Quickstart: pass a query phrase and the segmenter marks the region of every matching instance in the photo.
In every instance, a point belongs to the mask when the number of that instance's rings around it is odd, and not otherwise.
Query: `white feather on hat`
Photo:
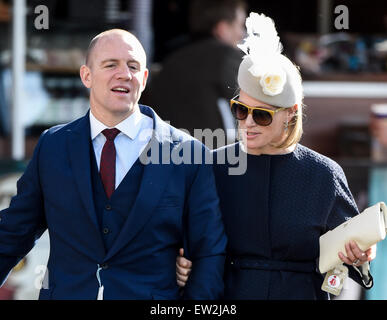
[[[238,82],[241,89],[254,98],[275,106],[290,107],[297,103],[301,92],[302,97],[301,78],[297,67],[287,58],[282,53],[283,47],[281,43],[273,20],[263,14],[252,12],[246,20],[247,36],[242,44],[237,46],[246,54],[240,66],[238,74]]]
[[[273,20],[263,14],[259,15],[259,14],[251,11],[250,16],[246,18],[246,23],[247,32],[248,36],[244,39],[244,43],[238,46],[241,50],[248,54],[254,59],[254,57],[259,57],[263,55],[268,56],[274,54],[282,54],[283,47],[281,43]]]

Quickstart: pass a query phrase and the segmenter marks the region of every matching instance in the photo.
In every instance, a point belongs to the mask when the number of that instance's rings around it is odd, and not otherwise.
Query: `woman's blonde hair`
[[[298,143],[301,139],[303,132],[303,119],[304,115],[303,110],[305,106],[302,102],[298,105],[298,106],[297,110],[291,121],[288,124],[287,135],[285,139],[280,145],[274,147],[281,149],[283,148],[285,149],[293,145]]]

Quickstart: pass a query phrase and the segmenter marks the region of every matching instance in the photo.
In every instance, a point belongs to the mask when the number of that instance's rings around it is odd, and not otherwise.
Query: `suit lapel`
[[[132,209],[112,247],[107,254],[105,260],[110,258],[131,241],[150,219],[166,187],[174,167],[168,160],[170,155],[170,151],[172,146],[169,128],[150,108],[144,110],[144,107],[141,107],[141,112],[153,117],[154,123],[154,129],[152,137],[147,147],[139,158],[144,165],[144,170],[139,192]]]
[[[90,131],[89,112],[87,115],[81,119],[72,129],[68,129],[69,133],[68,138],[68,150],[71,166],[77,187],[87,214],[90,219],[93,226],[93,231],[96,233],[94,238],[99,240],[101,248],[104,248],[104,246],[99,228],[98,222],[93,199],[91,180],[90,145]]]

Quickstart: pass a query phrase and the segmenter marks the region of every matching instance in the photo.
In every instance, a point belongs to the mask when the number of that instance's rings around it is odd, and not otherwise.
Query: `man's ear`
[[[226,36],[229,31],[229,27],[226,21],[222,20],[223,21],[219,21],[215,26],[212,31],[213,35],[217,38],[221,40],[222,39]]]
[[[144,91],[145,87],[146,87],[147,81],[149,74],[149,70],[146,68],[145,67],[144,74],[142,84],[142,88],[141,92]]]
[[[90,88],[91,88],[91,72],[89,67],[85,65],[82,65],[80,69],[80,76],[81,80],[85,87]]]

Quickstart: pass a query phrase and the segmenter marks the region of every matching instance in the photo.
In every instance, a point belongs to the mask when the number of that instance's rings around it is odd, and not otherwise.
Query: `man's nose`
[[[124,66],[120,66],[120,67],[117,74],[116,75],[117,79],[126,80],[131,80],[132,76],[130,69],[127,65],[122,65]]]

